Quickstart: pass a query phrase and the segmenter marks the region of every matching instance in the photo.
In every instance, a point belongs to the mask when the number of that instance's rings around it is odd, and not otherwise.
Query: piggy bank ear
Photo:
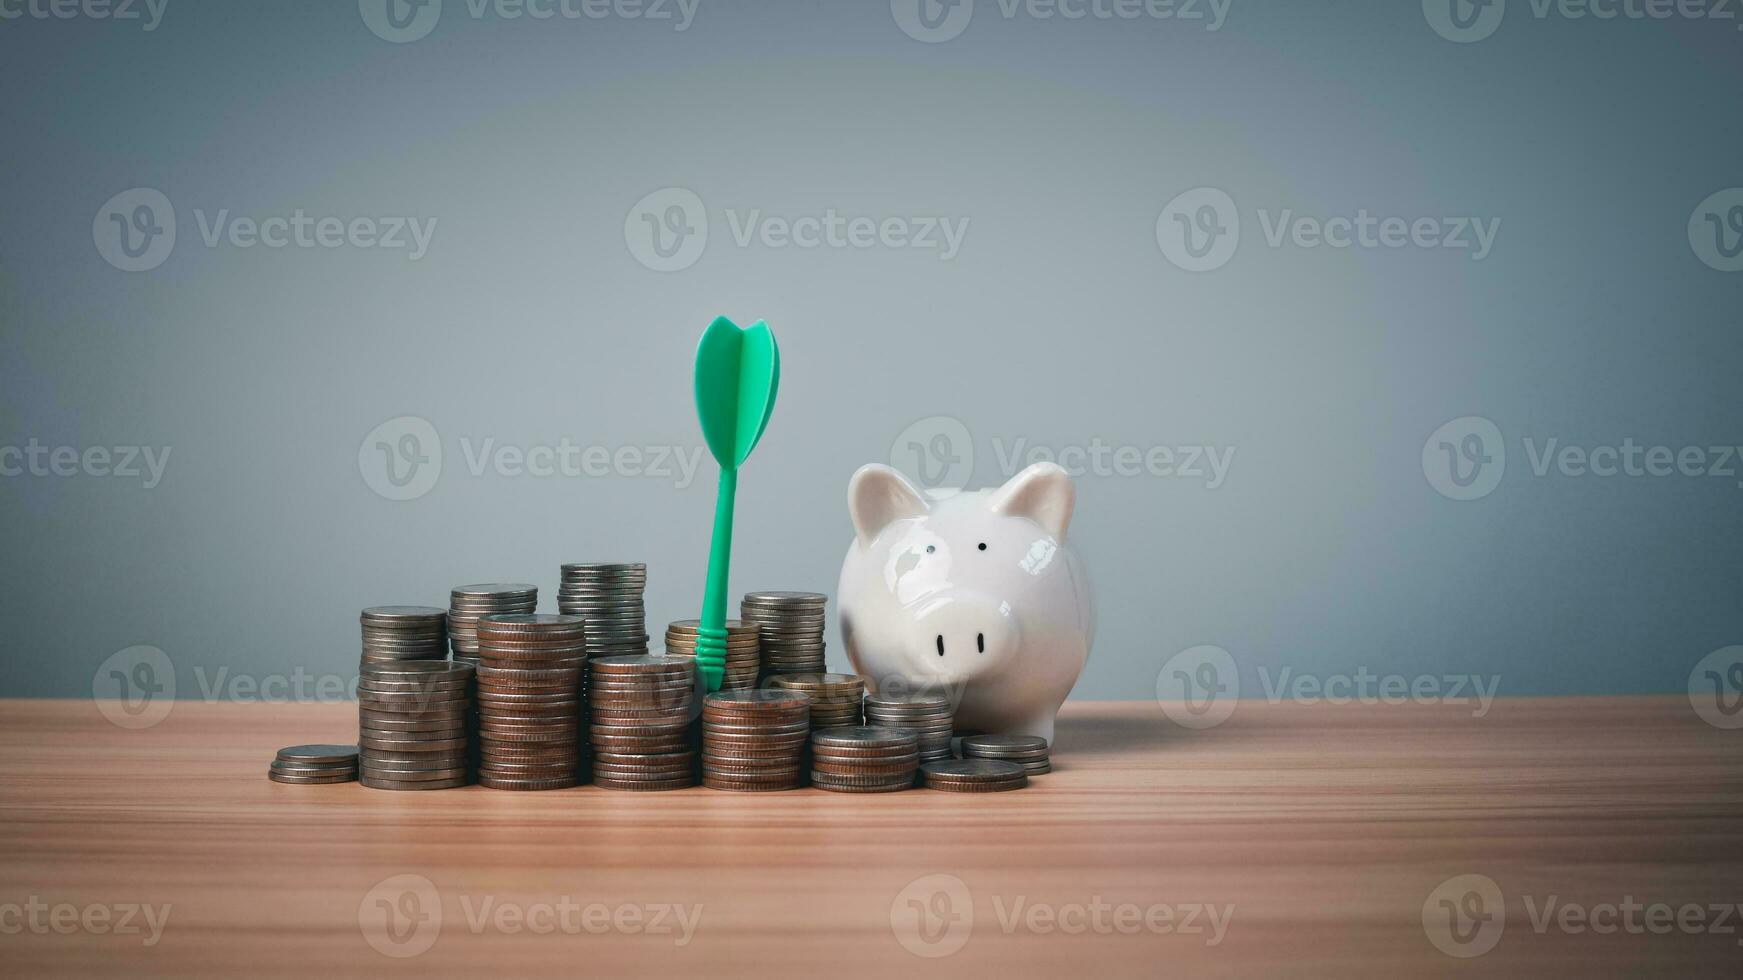
[[[1003,515],[1027,518],[1040,525],[1060,541],[1064,540],[1074,506],[1074,490],[1067,472],[1056,463],[1040,462],[1028,467],[1010,479],[992,495],[989,504],[990,510]]]
[[[850,481],[848,493],[850,514],[860,545],[869,545],[884,528],[896,520],[921,516],[928,512],[929,507],[921,493],[896,470],[881,464],[867,464],[856,471]]]

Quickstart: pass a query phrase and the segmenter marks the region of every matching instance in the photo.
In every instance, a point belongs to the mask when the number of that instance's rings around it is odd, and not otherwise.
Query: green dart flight
[[[725,659],[725,616],[737,472],[759,440],[773,410],[779,379],[779,350],[773,333],[762,320],[743,330],[725,317],[717,317],[702,334],[697,352],[694,376],[695,399],[704,438],[720,469],[706,585],[696,649],[697,664],[710,692],[720,689]]]

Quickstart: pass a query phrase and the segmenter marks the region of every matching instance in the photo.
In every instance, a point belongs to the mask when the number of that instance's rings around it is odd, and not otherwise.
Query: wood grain
[[[1711,729],[1679,698],[1501,700],[1481,719],[1468,706],[1243,704],[1228,723],[1202,732],[1173,727],[1154,703],[1071,703],[1062,719],[1056,771],[1020,793],[968,796],[921,791],[873,797],[805,791],[752,797],[704,790],[630,795],[590,787],[535,795],[468,789],[403,795],[349,785],[300,787],[269,783],[263,770],[279,745],[351,739],[356,718],[350,705],[178,704],[162,724],[137,732],[111,726],[88,701],[5,701],[0,716],[0,904],[170,904],[161,941],[147,949],[139,936],[35,933],[0,914],[0,969],[11,975],[517,975],[1093,977],[1154,976],[1737,976],[1743,973],[1743,921],[1731,933],[1597,934],[1534,928],[1527,902],[1743,903],[1743,733]],[[468,922],[483,901],[520,908],[563,899],[609,907],[701,903],[700,921],[690,941],[639,932],[517,934]],[[1452,875],[1487,874],[1505,894],[1505,930],[1494,950],[1473,959],[1452,959],[1427,941],[1423,902]],[[370,948],[359,925],[359,905],[375,884],[400,873],[425,876],[440,892],[441,930],[427,953],[393,959]],[[910,881],[939,873],[960,878],[972,902],[967,943],[951,956],[921,959],[898,943],[891,908]],[[1073,916],[1077,907],[1233,906],[1226,934],[1068,932],[1004,919],[1018,901]]]

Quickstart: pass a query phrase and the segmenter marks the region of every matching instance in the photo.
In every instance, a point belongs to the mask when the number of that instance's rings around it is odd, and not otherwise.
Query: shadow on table
[[[1136,716],[1111,716],[1065,717],[1059,720],[1055,740],[1063,745],[1065,754],[1082,752],[1106,755],[1115,755],[1144,753],[1185,741],[1182,737],[1183,730],[1171,725],[1158,712],[1154,717]]]

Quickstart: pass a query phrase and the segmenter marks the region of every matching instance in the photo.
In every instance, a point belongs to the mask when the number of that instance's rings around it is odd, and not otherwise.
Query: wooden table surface
[[[882,795],[609,792],[592,787],[536,794],[469,788],[420,794],[269,783],[263,770],[279,745],[352,739],[355,713],[350,704],[178,704],[158,726],[132,732],[111,725],[89,701],[5,701],[0,712],[0,971],[15,975],[525,975],[1066,977],[1181,976],[1743,976],[1743,733],[1705,725],[1682,698],[1502,699],[1481,719],[1468,706],[1243,704],[1226,724],[1197,732],[1173,726],[1155,703],[1071,703],[1061,720],[1056,770],[1021,792],[975,796],[919,791]],[[1479,930],[1486,900],[1505,910]]]

